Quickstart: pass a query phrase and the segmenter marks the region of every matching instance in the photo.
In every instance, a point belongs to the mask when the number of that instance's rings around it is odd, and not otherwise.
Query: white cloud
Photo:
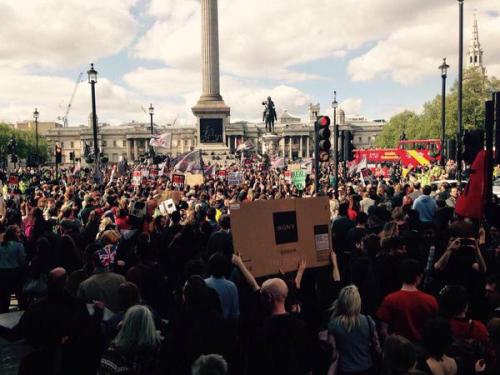
[[[386,38],[381,40],[367,52],[351,61],[348,68],[349,74],[354,81],[365,81],[389,76],[395,81],[406,85],[410,85],[417,82],[423,77],[438,74],[438,66],[441,62],[443,57],[447,57],[451,70],[456,72],[458,67],[458,6],[456,2],[448,2],[437,9],[411,18],[406,26],[396,29]],[[485,52],[484,60],[489,72],[498,74],[497,63],[500,59],[500,51],[496,47],[500,38],[500,14],[491,12],[500,9],[500,2],[478,1],[473,4],[465,1],[464,53],[468,49],[471,33],[474,7],[478,9],[479,31],[480,41]]]
[[[130,11],[136,0],[113,0],[99,1],[77,0],[22,0],[3,0],[0,4],[0,53],[0,66],[11,67],[37,66],[54,68],[73,66],[88,62],[92,59],[113,55],[131,43],[137,28],[137,23]]]
[[[13,122],[31,119],[34,108],[37,107],[40,113],[40,121],[53,121],[64,114],[70,96],[75,84],[73,80],[64,77],[35,75],[22,71],[7,69],[0,69],[0,80],[2,84],[0,95],[0,121]],[[100,78],[96,86],[96,94],[97,112],[100,122],[107,122],[113,124],[134,120],[149,122],[149,116],[143,113],[141,106],[147,106],[150,101],[149,97],[139,95],[116,84],[105,78]],[[88,118],[91,108],[90,88],[86,80],[79,84],[71,110],[68,117],[70,126],[88,123]],[[164,99],[155,102],[156,113],[155,120],[160,123],[172,121],[173,117],[183,109],[183,105]]]
[[[201,92],[201,73],[193,71],[173,68],[145,69],[140,67],[126,74],[123,78],[127,84],[145,94],[157,96],[168,96],[181,95],[192,91]]]
[[[408,0],[397,2],[390,0],[344,0],[340,1],[324,0],[297,0],[293,1],[285,0],[220,0],[219,5],[219,30],[221,62],[222,70],[236,75],[289,81],[308,80],[316,77],[302,73],[295,66],[330,56],[342,57],[350,50],[359,47],[368,41],[375,40],[388,34],[392,29],[406,23],[406,17],[411,17],[435,7],[434,2],[423,5],[420,0]],[[141,58],[160,59],[170,66],[194,69],[198,69],[200,60],[200,29],[201,19],[199,2],[191,0],[183,1],[170,0],[162,8],[160,0],[153,0],[149,13],[158,17],[152,28],[137,42],[132,51],[133,55]]]
[[[361,110],[363,100],[361,99],[363,98],[347,98],[347,99],[343,101],[340,103],[340,107],[344,110],[345,114],[350,115],[359,114]]]
[[[279,111],[286,109],[291,113],[304,114],[307,106],[312,100],[311,96],[289,85],[280,85],[274,86],[264,85],[258,81],[230,76],[224,74],[221,78],[221,92],[227,105],[231,106],[231,117],[233,121],[244,119],[245,120],[260,121],[263,108],[261,104],[269,95],[273,97]],[[137,90],[146,95],[152,95],[164,98],[177,95],[183,97],[184,107],[181,116],[186,122],[195,122],[190,109],[196,104],[201,92],[201,80],[200,73],[192,71],[171,68],[153,69],[139,68],[125,75],[124,80],[133,90]]]

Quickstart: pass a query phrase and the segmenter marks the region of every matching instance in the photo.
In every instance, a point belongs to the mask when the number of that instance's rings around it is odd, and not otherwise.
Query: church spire
[[[474,12],[474,20],[471,40],[469,46],[467,53],[467,68],[474,67],[479,67],[484,73],[483,58],[483,51],[480,45],[479,39],[478,26],[476,15]]]

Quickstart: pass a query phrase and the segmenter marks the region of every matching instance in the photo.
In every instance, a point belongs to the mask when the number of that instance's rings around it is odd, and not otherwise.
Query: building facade
[[[98,139],[99,147],[108,158],[111,163],[118,162],[122,157],[130,161],[136,160],[148,151],[148,144],[151,136],[149,123],[132,122],[116,126],[99,123],[98,132]],[[314,150],[314,122],[320,110],[319,105],[310,104],[307,119],[304,123],[300,118],[290,115],[286,110],[281,113],[275,126],[275,133],[280,137],[278,155],[292,159],[312,157]],[[61,144],[64,164],[70,163],[70,152],[74,153],[76,158],[83,158],[86,143],[93,150],[93,139],[92,126],[82,126],[76,127],[57,127],[50,129],[46,132],[46,138],[49,145]],[[225,129],[225,143],[228,149],[228,153],[234,153],[239,145],[250,139],[255,146],[258,153],[266,152],[262,137],[266,133],[265,124],[242,121],[230,123]],[[353,143],[356,148],[368,148],[373,146],[376,137],[385,123],[383,120],[375,121],[370,121],[363,117],[350,117],[346,119],[345,115],[340,108],[338,115],[340,130],[351,130],[354,136]],[[198,146],[197,126],[166,126],[154,125],[154,134],[171,133],[172,137],[171,151],[166,154],[175,156],[194,149]],[[157,149],[156,153],[162,153],[162,149]]]

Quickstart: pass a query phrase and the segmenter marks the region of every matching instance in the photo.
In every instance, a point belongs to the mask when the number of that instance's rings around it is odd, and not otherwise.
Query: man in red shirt
[[[384,339],[389,334],[398,334],[414,342],[419,342],[421,339],[421,331],[426,321],[436,316],[438,311],[438,303],[434,297],[417,289],[422,279],[422,268],[419,262],[412,259],[402,262],[400,270],[400,275],[403,283],[401,290],[390,294],[385,297],[377,312],[377,316],[381,323],[381,335]]]
[[[469,303],[466,289],[462,286],[458,285],[446,285],[440,293],[440,308],[441,314],[448,320],[454,339],[459,340],[477,340],[487,347],[489,344],[488,332],[486,327],[482,322],[468,318],[468,307]]]

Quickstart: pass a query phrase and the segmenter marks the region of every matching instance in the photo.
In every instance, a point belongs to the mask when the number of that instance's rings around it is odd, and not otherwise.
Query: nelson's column
[[[202,26],[201,30],[202,44],[202,92],[200,98],[197,103],[192,109],[193,114],[197,117],[197,125],[198,147],[208,152],[220,152],[227,151],[227,147],[225,143],[225,128],[229,123],[230,113],[230,109],[224,102],[220,92],[219,61],[218,20],[218,11],[217,0],[201,0],[201,6]]]

